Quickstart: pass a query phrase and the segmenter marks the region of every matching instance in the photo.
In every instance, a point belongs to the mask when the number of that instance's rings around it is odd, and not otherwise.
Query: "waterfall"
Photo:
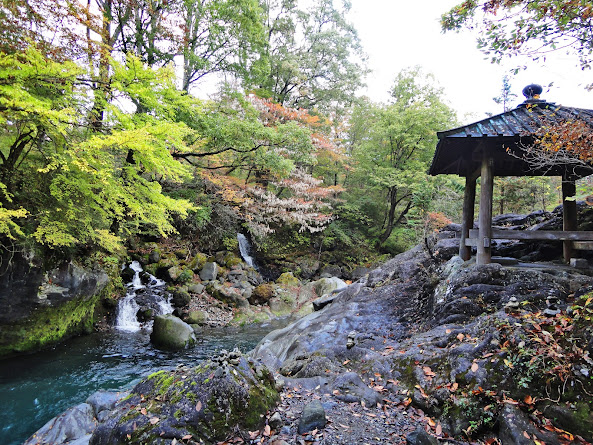
[[[165,282],[149,274],[148,275],[150,281],[146,285],[142,283],[140,274],[143,270],[139,262],[134,261],[128,266],[135,272],[132,281],[127,284],[127,292],[125,297],[121,300],[118,305],[115,327],[119,330],[131,332],[136,332],[142,329],[143,325],[138,319],[137,315],[139,310],[144,307],[152,310],[154,315],[173,313],[173,308],[169,300],[164,294],[164,290]]]
[[[251,256],[251,252],[252,248],[246,236],[238,232],[237,236],[239,247],[240,252],[241,256],[245,262],[256,270],[259,268],[256,266],[254,258]]]

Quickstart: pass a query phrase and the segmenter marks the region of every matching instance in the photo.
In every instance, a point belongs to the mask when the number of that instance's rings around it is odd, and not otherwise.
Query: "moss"
[[[276,281],[277,284],[284,286],[298,286],[299,284],[299,280],[291,273],[293,272],[285,272],[280,275]]]
[[[4,326],[0,333],[0,357],[17,353],[33,351],[55,344],[65,339],[73,336],[92,332],[95,319],[95,308],[100,298],[100,294],[89,299],[82,297],[71,300],[58,307],[46,307],[37,309],[29,318],[11,325]]]

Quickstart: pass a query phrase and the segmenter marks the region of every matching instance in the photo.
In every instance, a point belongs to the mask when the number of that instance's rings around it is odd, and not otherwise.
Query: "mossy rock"
[[[185,319],[186,323],[190,324],[191,325],[201,325],[205,324],[208,319],[208,315],[206,312],[199,310],[193,310],[188,313]]]
[[[241,357],[236,364],[225,363],[219,366],[209,361],[194,369],[182,368],[171,371],[160,371],[149,376],[134,388],[129,399],[122,403],[107,421],[98,426],[89,443],[103,445],[124,443],[135,444],[160,443],[164,436],[169,441],[175,439],[179,444],[184,436],[191,435],[194,442],[212,444],[223,440],[238,431],[255,431],[263,425],[266,412],[274,407],[280,399],[273,378],[267,368]]]
[[[268,302],[275,294],[275,288],[274,284],[270,283],[266,283],[258,286],[254,288],[251,296],[249,300],[251,304],[259,304]]]
[[[299,285],[300,283],[298,279],[294,276],[292,272],[285,272],[280,275],[276,281],[276,283],[285,287],[295,287]]]
[[[165,315],[157,315],[154,320],[153,330],[150,337],[152,342],[159,348],[170,350],[178,350],[187,348],[195,345],[196,339],[192,328],[180,319],[170,314]]]
[[[197,253],[188,265],[188,267],[197,273],[202,269],[206,262],[207,262],[208,258],[205,254],[201,253]]]

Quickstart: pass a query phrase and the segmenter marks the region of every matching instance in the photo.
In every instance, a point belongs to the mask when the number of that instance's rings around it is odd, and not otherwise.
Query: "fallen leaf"
[[[440,423],[438,423],[435,429],[435,433],[437,436],[441,436],[442,434],[442,427]]]
[[[534,400],[531,395],[526,395],[524,399],[524,402],[529,405],[532,405],[534,402]]]
[[[474,362],[471,367],[471,371],[475,373],[479,368],[479,367],[478,363]]]
[[[258,431],[248,431],[249,436],[251,440],[252,440],[256,439],[259,435],[260,432]]]
[[[426,366],[422,368],[424,372],[425,375],[429,377],[433,377],[437,375],[432,371],[430,367]]]
[[[175,438],[173,438],[172,442],[171,440],[171,445],[177,445],[177,439]]]
[[[427,418],[428,423],[431,427],[435,427],[436,426],[436,422],[431,418]]]
[[[193,436],[190,434],[188,434],[184,436],[183,435],[182,440],[188,440],[192,438]]]
[[[343,363],[343,365],[348,365],[346,364],[350,363],[351,360],[345,360]]]
[[[459,385],[457,382],[454,382],[451,386],[450,391],[453,392],[457,390]]]
[[[445,333],[446,331],[446,334],[450,334],[452,332],[451,329],[446,329]]]
[[[147,415],[147,411],[146,408],[143,408],[140,410],[141,414],[146,415]]]
[[[265,425],[263,433],[263,435],[267,437],[270,436],[271,432],[271,427],[269,425]]]
[[[525,431],[523,431],[523,436],[528,439],[532,439],[531,438],[527,432]]]
[[[201,401],[198,401],[195,408],[197,412],[201,411],[202,407],[202,405]]]
[[[160,420],[158,417],[152,417],[154,418],[150,418],[149,422],[153,425],[157,424]]]
[[[465,337],[463,333],[459,333],[456,337],[459,341],[462,341],[464,338]]]

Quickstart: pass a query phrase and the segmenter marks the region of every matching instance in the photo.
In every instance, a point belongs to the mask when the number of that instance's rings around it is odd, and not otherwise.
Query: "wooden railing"
[[[593,231],[561,231],[527,230],[514,230],[494,229],[493,227],[491,239],[518,240],[535,240],[558,241],[573,241],[573,248],[580,250],[593,250]],[[469,236],[465,241],[465,246],[477,246],[479,237],[479,229],[471,229]]]

